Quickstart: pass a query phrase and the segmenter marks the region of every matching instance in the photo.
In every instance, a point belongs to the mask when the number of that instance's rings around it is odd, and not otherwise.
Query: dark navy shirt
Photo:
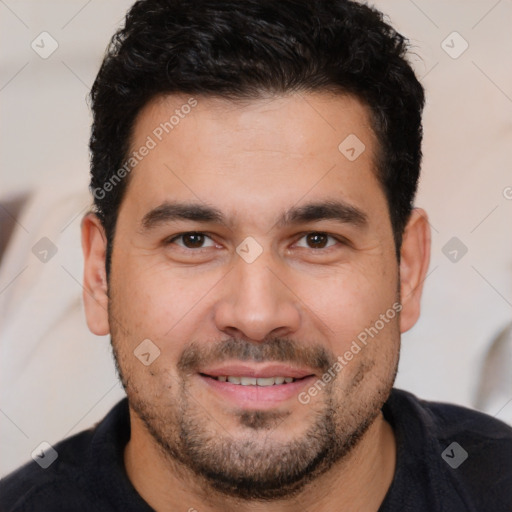
[[[395,389],[383,408],[383,413],[394,429],[397,441],[397,463],[394,480],[378,512],[512,512],[512,429],[494,418],[462,407],[419,400],[412,394]],[[131,485],[123,465],[123,453],[130,436],[128,404],[126,399],[116,405],[96,427],[78,434],[55,445],[59,457],[45,470],[33,460],[0,481],[0,511],[5,512],[102,511],[147,512],[152,510]]]

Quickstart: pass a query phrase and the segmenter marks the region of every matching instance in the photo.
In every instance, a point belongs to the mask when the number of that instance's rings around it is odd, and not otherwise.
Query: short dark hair
[[[105,185],[123,165],[128,156],[135,119],[140,110],[157,95],[179,93],[237,99],[254,99],[268,95],[298,92],[331,91],[351,94],[369,108],[373,129],[377,137],[376,173],[386,195],[398,258],[404,228],[411,213],[420,170],[422,130],[421,117],[424,104],[424,91],[406,58],[409,42],[384,21],[382,13],[366,5],[348,0],[138,0],[127,13],[125,25],[113,37],[91,91],[93,122],[90,141],[91,161],[91,181],[95,210],[105,229],[107,240],[107,276],[110,268],[110,258],[118,211],[126,188],[127,178],[106,190]]]

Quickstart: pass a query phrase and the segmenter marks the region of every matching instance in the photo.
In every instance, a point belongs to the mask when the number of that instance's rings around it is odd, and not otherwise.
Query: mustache
[[[224,341],[213,344],[192,342],[183,351],[177,365],[179,371],[183,373],[197,372],[206,365],[220,362],[230,359],[235,359],[243,361],[262,362],[284,362],[299,366],[305,366],[319,372],[324,373],[336,362],[337,358],[333,352],[320,345],[308,346],[301,345],[286,338],[277,337],[261,342],[253,342],[242,339],[230,338]]]

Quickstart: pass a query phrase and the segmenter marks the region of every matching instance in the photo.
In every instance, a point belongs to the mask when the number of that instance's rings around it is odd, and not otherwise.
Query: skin
[[[393,384],[399,355],[400,334],[413,327],[419,315],[422,285],[429,264],[430,236],[426,214],[414,209],[405,231],[398,264],[386,198],[375,174],[375,140],[366,107],[353,97],[323,93],[303,93],[241,102],[197,97],[197,106],[134,167],[119,213],[108,284],[105,272],[105,233],[96,215],[88,214],[82,222],[82,240],[85,259],[84,298],[89,329],[100,336],[110,333],[130,405],[131,438],[125,450],[126,471],[136,490],[155,510],[240,511],[336,510],[377,511],[392,481],[396,460],[394,432],[379,411]],[[199,448],[215,466],[227,465],[236,474],[259,474],[279,465],[295,442],[306,455],[316,449],[310,432],[321,431],[329,417],[332,436],[324,465],[319,464],[311,478],[262,500],[211,484],[187,464],[189,453],[182,443],[183,429],[199,438]],[[278,341],[286,339],[293,350],[284,361],[291,367],[308,370],[311,376],[288,398],[266,403],[263,394],[254,400],[217,391],[197,371],[211,368],[224,357],[226,363],[241,363],[243,346],[251,356],[243,362],[256,370],[275,363]],[[352,341],[400,299],[403,309],[306,405],[296,397],[324,374],[327,365],[350,349]],[[309,203],[325,203],[338,199],[364,213],[364,226],[329,218],[290,224],[277,222],[285,211]],[[162,203],[179,201],[210,206],[222,211],[226,223],[168,219],[144,230],[143,218]],[[175,95],[152,99],[138,115],[133,133],[132,150],[140,148],[158,125],[190,98]],[[356,134],[367,148],[355,161],[348,161],[337,146],[350,134]],[[132,354],[143,339],[151,339],[161,354],[147,367]],[[263,251],[249,264],[235,250],[250,235]],[[187,248],[179,234],[193,231],[207,234],[202,248]],[[196,365],[182,366],[192,346],[201,357]],[[309,365],[320,352],[326,356],[326,366]],[[351,447],[341,445],[360,429],[359,436]],[[233,353],[225,358],[221,349],[232,341]],[[306,238],[308,233],[320,233],[320,237]]]

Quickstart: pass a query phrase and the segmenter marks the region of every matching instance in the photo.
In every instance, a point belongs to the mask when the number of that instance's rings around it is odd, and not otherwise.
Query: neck
[[[380,413],[358,444],[345,458],[337,463],[324,474],[310,483],[297,495],[272,502],[244,501],[218,494],[187,469],[166,457],[146,429],[136,414],[130,411],[131,423],[131,438],[125,449],[124,459],[128,476],[137,491],[156,512],[179,509],[203,512],[260,512],[291,512],[299,508],[305,512],[325,512],[335,510],[349,510],[353,512],[377,512],[392,482],[396,464],[396,446],[393,430]]]

